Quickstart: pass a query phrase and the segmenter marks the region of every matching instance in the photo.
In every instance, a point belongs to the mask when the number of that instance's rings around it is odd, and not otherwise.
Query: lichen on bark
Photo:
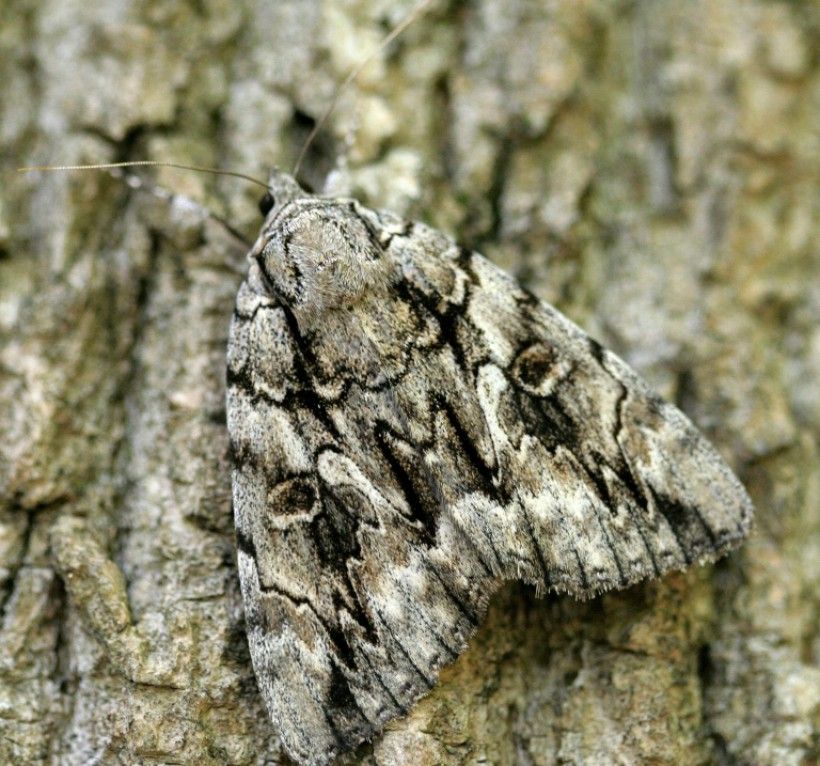
[[[817,759],[820,692],[817,583],[820,578],[820,262],[817,205],[817,9],[811,2],[544,2],[438,2],[351,86],[307,159],[304,176],[314,185],[425,220],[489,255],[627,359],[710,435],[746,484],[758,508],[756,531],[739,552],[721,563],[582,603],[511,586],[498,595],[471,647],[420,705],[350,762],[389,764],[719,763],[808,764]],[[235,573],[223,400],[226,327],[244,264],[245,243],[258,225],[254,190],[228,179],[160,171],[155,182],[182,195],[167,202],[103,174],[8,176],[0,191],[0,763],[132,763],[251,764],[284,762],[253,682]],[[13,1],[0,8],[2,169],[31,162],[63,164],[144,158],[215,165],[265,177],[268,166],[287,166],[347,72],[411,6],[370,0],[207,3]],[[230,222],[234,236],[186,196]]]

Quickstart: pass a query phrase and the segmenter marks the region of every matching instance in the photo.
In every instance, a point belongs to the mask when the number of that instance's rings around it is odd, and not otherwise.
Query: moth
[[[660,399],[625,363],[478,253],[466,250],[437,230],[349,200],[309,195],[288,175],[274,172],[260,207],[266,220],[248,258],[249,270],[238,294],[227,350],[227,416],[233,463],[233,493],[239,568],[251,655],[258,685],[287,754],[301,766],[324,766],[376,734],[388,721],[403,714],[435,684],[440,669],[458,657],[481,622],[490,596],[507,579],[583,598],[725,555],[747,534],[754,509],[746,492],[713,447],[678,409]]]

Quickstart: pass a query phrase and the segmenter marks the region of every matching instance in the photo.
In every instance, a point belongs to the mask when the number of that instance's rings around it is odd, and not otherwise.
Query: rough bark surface
[[[399,766],[445,764],[812,764],[818,759],[820,518],[820,283],[817,123],[820,90],[815,51],[820,20],[814,3],[751,0],[536,2],[442,0],[352,86],[306,161],[305,176],[317,186],[432,223],[503,265],[630,362],[709,434],[748,487],[758,509],[756,530],[740,551],[721,563],[581,603],[515,586],[499,594],[472,645],[427,699],[349,762]],[[0,764],[285,764],[252,677],[237,586],[223,404],[227,326],[249,239],[259,224],[253,189],[231,179],[161,171],[156,182],[216,212],[237,234],[180,195],[166,201],[102,174],[3,176],[0,203]],[[64,164],[146,158],[213,165],[265,177],[268,166],[288,166],[340,81],[406,12],[410,4],[374,1],[12,2],[0,6],[0,137],[3,171],[28,162]]]

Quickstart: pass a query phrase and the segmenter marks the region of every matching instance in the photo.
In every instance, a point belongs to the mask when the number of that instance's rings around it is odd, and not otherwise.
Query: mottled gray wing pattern
[[[241,289],[231,329],[228,370],[228,418],[234,456],[234,497],[240,569],[252,657],[260,688],[289,755],[300,764],[319,766],[372,737],[388,720],[403,713],[434,684],[441,667],[457,658],[482,617],[489,597],[502,579],[514,578],[584,597],[722,554],[745,535],[752,507],[742,487],[713,449],[678,410],[660,400],[621,361],[478,254],[464,251],[436,231],[343,202],[360,219],[394,267],[390,286],[348,309],[333,311],[306,330],[287,307],[274,298],[260,264],[254,262]]]

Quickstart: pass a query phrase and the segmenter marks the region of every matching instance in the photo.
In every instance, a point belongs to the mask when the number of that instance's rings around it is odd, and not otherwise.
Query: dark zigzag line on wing
[[[624,429],[624,407],[629,395],[629,389],[617,377],[613,376],[607,368],[605,362],[605,352],[602,346],[590,337],[589,342],[594,356],[602,370],[620,386],[619,396],[616,402],[615,411],[615,426],[612,432],[612,436],[620,454],[625,468],[625,473],[613,468],[618,476],[625,484],[636,500],[643,500],[638,505],[639,510],[648,511],[649,507],[649,502],[642,484],[635,476],[630,462],[625,454],[620,442],[620,436]],[[654,552],[644,532],[642,518],[635,519],[634,525],[649,556],[656,578],[662,574]],[[680,542],[677,538],[677,532],[673,531],[680,548]]]
[[[365,609],[358,592],[353,584],[348,567],[351,563],[361,563],[361,548],[357,538],[354,544],[348,545],[340,540],[345,536],[341,534],[333,535],[338,530],[330,519],[334,513],[327,508],[326,500],[322,498],[323,512],[311,521],[309,528],[314,543],[317,556],[324,572],[329,576],[334,575],[339,578],[341,586],[347,589],[353,602],[352,608],[343,602],[342,593],[334,593],[334,608],[338,615],[343,607],[362,629],[371,644],[377,640],[372,622]],[[340,625],[340,634],[344,643],[342,648],[348,653],[352,652],[345,634]],[[350,667],[350,654],[345,655],[345,664]],[[332,541],[333,536],[341,542],[336,543]],[[316,522],[322,520],[322,529]],[[356,538],[355,532],[351,537]]]
[[[282,308],[278,303],[267,304],[260,301],[253,309],[250,313],[246,314],[241,313],[237,307],[234,308],[232,316],[232,320],[237,324],[244,324],[252,322],[256,317],[259,311],[270,309],[274,310]]]
[[[351,595],[355,598],[358,608],[358,614],[351,614],[356,623],[364,629],[370,643],[376,643],[372,621],[368,620],[364,610],[357,590],[350,579],[349,574],[345,568],[345,576]],[[329,636],[340,653],[344,658],[343,663],[350,668],[352,660],[350,655],[351,651],[344,631],[340,628],[338,632],[331,629],[324,623],[323,624]],[[238,375],[234,374],[229,376],[233,384],[246,388],[254,389],[252,382],[247,375]],[[247,537],[243,536],[245,544],[241,545],[247,552],[251,550],[252,544],[248,545],[249,541]],[[445,650],[452,654],[453,650],[439,637],[437,637]],[[246,460],[237,458],[237,465],[243,464]],[[343,647],[347,647],[347,653],[341,653]],[[327,515],[327,509],[323,508],[323,515]],[[240,454],[240,450],[235,450],[236,456]],[[362,562],[359,557],[352,560]],[[254,547],[252,556],[256,555]],[[319,449],[317,456],[323,451]],[[333,568],[338,572],[338,567]],[[343,502],[339,505],[344,506]]]
[[[391,245],[394,238],[407,238],[412,235],[412,233],[415,227],[415,222],[411,221],[406,221],[401,231],[389,233],[385,240],[380,242],[382,248],[386,251]],[[377,216],[384,227],[385,224],[381,219],[377,211]]]
[[[366,523],[360,518],[356,518],[350,511],[342,498],[337,498],[332,491],[332,487],[319,477],[319,500],[322,505],[322,511],[310,522],[312,529],[320,518],[325,520],[329,526],[334,525],[335,515],[328,506],[328,498],[333,497],[332,509],[347,516],[356,528],[353,535],[321,535],[314,531],[313,538],[317,545],[317,552],[323,565],[342,577],[356,606],[355,612],[347,611],[358,626],[363,629],[367,641],[373,645],[379,643],[373,620],[369,616],[362,602],[358,589],[351,579],[349,568],[350,563],[363,563],[358,535],[360,528]],[[328,632],[344,665],[350,669],[354,663],[354,655],[343,628],[340,624],[334,635]],[[354,548],[345,549],[344,555],[339,555],[339,549],[333,547],[332,551],[325,546],[336,538],[348,540],[352,537],[356,542],[355,551],[359,555],[350,555]],[[339,453],[335,447],[325,445],[314,452],[314,464],[326,452]],[[305,472],[292,475],[313,479],[318,475],[314,472]],[[334,608],[339,612],[339,605],[336,599],[339,594],[334,591]],[[277,485],[289,479],[284,477]]]
[[[318,534],[324,531],[317,528],[314,520],[310,524],[317,547],[317,553],[323,566],[342,577],[356,607],[354,611],[346,610],[356,624],[363,629],[368,642],[374,645],[379,641],[375,628],[375,623],[368,613],[357,586],[351,577],[350,568],[351,564],[363,564],[361,544],[359,534],[362,527],[367,525],[362,518],[355,516],[350,510],[342,497],[337,497],[332,491],[332,486],[320,479],[320,500],[322,504],[322,515],[327,521],[328,525],[334,527],[335,535]],[[333,523],[335,518],[334,510],[347,516],[352,534],[346,534]],[[340,626],[347,650],[352,654],[346,635]],[[339,613],[339,605],[334,602],[334,606]],[[344,663],[350,668],[350,662]]]
[[[465,313],[471,297],[470,289],[466,288],[462,304],[448,303],[446,311],[440,312],[431,299],[409,285],[412,291],[411,295],[419,300],[435,317],[439,323],[442,341],[452,349],[461,369],[467,369],[466,361],[457,330],[459,321],[469,323]],[[478,284],[479,280],[473,269],[472,262],[475,254],[461,247],[457,263],[469,277],[471,284]],[[551,580],[541,548],[536,539],[531,524],[527,518],[528,532],[547,582]],[[620,559],[606,529],[604,535],[613,556],[622,584],[624,581],[624,575]],[[602,497],[609,498],[608,488],[590,468],[582,463],[585,469],[598,488]],[[469,445],[466,451],[474,465],[481,465],[481,461],[476,461],[473,446],[459,429],[453,428],[461,437],[461,445]],[[516,294],[516,299],[531,305],[539,305],[540,301],[533,294],[522,290],[520,296]],[[471,371],[475,380],[479,367],[490,360],[489,355],[485,355],[472,365]],[[503,486],[493,479],[492,483],[495,497]],[[543,341],[537,336],[526,339],[525,345]],[[508,367],[505,371],[508,380],[514,380]],[[568,440],[563,440],[564,445],[574,454]],[[581,570],[582,580],[587,581],[586,573]],[[455,425],[452,413],[448,412],[451,423]],[[654,565],[654,554],[649,550]],[[511,366],[517,356],[513,354]],[[613,468],[615,474],[621,474]],[[494,550],[497,560],[499,555]]]
[[[425,531],[427,541],[430,546],[434,545],[437,526],[437,518],[431,509],[436,508],[441,512],[443,498],[437,493],[434,479],[422,463],[417,475],[424,478],[426,488],[436,500],[435,504],[431,501],[428,507],[423,496],[415,487],[412,476],[402,465],[400,459],[394,456],[389,444],[384,439],[384,434],[389,434],[391,438],[401,441],[423,455],[424,450],[431,448],[433,443],[412,444],[394,431],[383,421],[377,421],[375,436],[377,445],[387,461],[400,489],[404,495],[409,510],[412,514],[414,508],[424,513],[420,520]],[[489,577],[493,575],[492,569],[488,567],[477,547],[467,535],[462,536],[474,550],[478,561]],[[434,417],[434,413],[431,417],[431,424]]]
[[[343,578],[356,606],[355,610],[351,611],[345,606],[350,616],[365,632],[365,640],[372,645],[377,645],[379,641],[374,622],[367,613],[360,596],[359,590],[350,577],[349,567],[350,563],[363,563],[361,556],[361,548],[358,539],[358,529],[361,525],[359,519],[355,518],[342,498],[336,498],[331,488],[322,480],[320,490],[320,499],[324,510],[310,524],[315,525],[316,519],[326,518],[328,525],[333,525],[332,519],[335,515],[328,506],[329,498],[333,498],[332,508],[338,513],[345,514],[356,527],[355,533],[349,534],[333,526],[338,535],[314,533],[313,537],[317,542],[317,552],[324,566]],[[355,666],[355,656],[343,627],[339,625],[337,629],[330,626],[317,615],[336,649],[338,657],[346,667],[351,668]],[[336,549],[330,550],[325,546],[330,539],[356,540],[355,550],[348,546],[342,551]],[[242,532],[242,539],[237,546],[256,557],[256,550],[251,540]],[[458,654],[436,632],[433,625],[427,624],[444,650],[454,657]],[[334,606],[338,614],[340,610],[340,603],[334,600]]]
[[[371,244],[376,252],[380,254],[383,252],[383,246],[371,225],[357,210],[357,203],[352,200],[348,203],[348,211],[362,224],[366,231]],[[352,242],[339,231],[351,249],[356,250],[358,243]]]
[[[272,594],[286,600],[296,607],[304,606],[312,613],[327,635],[330,639],[337,651],[340,645],[346,645],[346,641],[343,636],[340,638],[339,634],[343,633],[340,626],[330,624],[320,613],[309,598],[305,596],[300,596],[290,593],[281,586],[274,584],[265,584],[259,579],[259,590],[264,593],[268,594]]]
[[[312,613],[331,641],[334,647],[338,646],[337,628],[328,625],[309,599],[292,595],[277,586],[266,586],[259,582],[260,590],[266,593],[272,593],[288,601],[296,606],[304,606]],[[358,656],[362,656],[381,686],[388,694],[399,711],[403,713],[407,708],[400,704],[386,685],[381,675],[375,668],[367,655],[366,650],[361,649]],[[382,625],[384,625],[384,617],[379,613]],[[382,646],[380,642],[375,646]],[[357,666],[354,660],[353,667]],[[338,631],[342,632],[339,626]]]
[[[384,439],[383,434],[387,433],[393,438],[407,444],[417,451],[428,449],[430,445],[418,447],[412,445],[390,429],[389,425],[381,421],[377,425],[379,432],[376,436],[378,445],[389,465],[404,497],[410,512],[419,515],[419,511],[423,511],[421,521],[429,547],[434,546],[437,527],[437,518],[430,509],[438,507],[440,513],[443,502],[442,496],[435,497],[436,490],[435,481],[422,462],[420,470],[415,473],[424,477],[426,488],[434,495],[435,503],[431,501],[427,503],[414,484],[412,475],[402,464],[398,456],[395,456],[390,446]],[[464,539],[468,542],[475,552],[478,561],[484,569],[488,576],[492,575],[492,570],[483,559],[479,550],[468,536],[463,535]]]
[[[514,394],[513,402],[524,423],[529,424],[528,434],[536,437],[550,455],[555,456],[558,448],[562,447],[577,459],[579,464],[586,472],[586,468],[578,458],[574,449],[579,442],[578,428],[571,417],[564,411],[556,395],[552,393],[546,397],[541,397],[530,394],[521,387],[512,375],[507,375],[507,380],[511,383]],[[540,565],[545,574],[546,584],[548,588],[554,581],[543,555],[542,549],[527,513],[523,513],[527,523],[527,529]],[[606,534],[605,537],[620,573],[620,565],[617,554]],[[586,574],[578,569],[582,580],[586,578]],[[525,407],[525,400],[529,406]]]
[[[428,544],[432,545],[435,541],[437,525],[437,517],[432,509],[440,504],[440,498],[436,498],[436,503],[432,502],[433,497],[424,498],[413,479],[413,474],[404,464],[405,457],[393,448],[386,437],[406,444],[416,451],[416,446],[411,444],[395,432],[386,421],[380,419],[375,421],[372,431],[376,445],[387,463],[406,502],[409,515],[404,517],[410,520],[417,520]],[[427,480],[424,487],[434,495],[435,489]],[[424,474],[424,471],[416,471],[416,475]]]
[[[598,496],[602,502],[598,503],[591,503],[597,521],[615,563],[621,587],[625,587],[628,582],[616,547],[611,536],[609,527],[600,516],[600,508],[606,506],[610,508],[610,519],[615,515],[612,508],[613,500],[608,485],[601,473],[592,470],[584,456],[572,452],[580,469],[589,479],[598,491]],[[607,466],[620,478],[620,473],[607,462],[600,453],[594,452],[590,454],[594,458],[601,457],[600,463]],[[652,550],[647,549],[655,571],[659,575]],[[599,472],[601,470],[597,461],[593,461]],[[636,521],[634,525],[637,529],[639,525]]]
[[[418,451],[431,448],[432,442],[422,446],[412,445],[383,421],[377,421],[374,427],[374,435],[378,446],[391,468],[409,509],[426,507],[424,499],[418,492],[411,477],[384,438],[386,434]],[[447,595],[471,625],[478,625],[479,619],[473,607],[468,608],[447,583],[445,578],[432,561],[428,561],[429,569],[436,577]],[[435,517],[429,514],[426,522],[422,521],[427,534],[428,543],[434,543],[437,525]],[[433,478],[422,462],[421,469],[417,473],[425,478],[426,489],[436,496]],[[478,561],[482,566],[488,576],[492,576],[492,571],[483,560],[479,551],[466,535],[461,535],[474,550]],[[434,505],[441,506],[440,494]],[[433,414],[428,430],[433,431],[432,426]]]
[[[288,601],[297,607],[304,606],[311,612],[319,623],[325,630],[332,642],[333,640],[332,631],[329,631],[327,625],[309,599],[299,597],[287,593],[283,590],[274,586],[264,586],[260,581],[259,585],[261,592],[272,593]],[[334,739],[339,747],[344,747],[346,740],[330,713],[325,699],[320,699],[313,695],[314,700],[322,710],[323,716]],[[372,728],[369,720],[360,707],[348,685],[348,695],[354,706],[356,712],[369,729]],[[256,550],[252,542],[243,535],[241,541],[237,532],[238,543],[244,551],[255,558]],[[266,635],[270,632],[266,624],[261,623],[256,626]],[[332,655],[330,660],[335,663],[338,659]],[[338,668],[334,664],[334,670],[338,672]],[[249,623],[249,627],[255,627]]]
[[[307,598],[298,597],[288,593],[278,586],[269,586],[263,585],[260,580],[260,589],[264,592],[273,592],[298,604],[305,604],[309,607],[325,630],[336,651],[337,656],[346,667],[351,668],[355,667],[355,655],[342,626],[329,625]],[[351,614],[355,621],[364,631],[369,643],[376,645],[378,640],[373,623],[368,618],[359,599],[358,592],[349,580],[349,573],[346,572],[351,593],[360,609],[360,620]],[[251,537],[237,527],[236,532],[238,548],[252,557],[256,562],[257,558],[256,547]],[[338,613],[338,606],[334,602],[334,607]],[[324,506],[323,513],[327,513]]]
[[[549,588],[552,583],[552,576],[545,560],[543,550],[535,534],[530,517],[522,505],[521,507],[521,514],[525,522],[526,530],[544,578],[545,587]],[[501,468],[499,462],[498,475],[493,482],[500,488],[502,488],[500,474]],[[499,555],[494,551],[497,559]]]
[[[301,369],[296,371],[304,374],[299,379],[305,389],[312,391],[317,400],[325,404],[338,404],[347,398],[352,387],[356,386],[363,390],[379,393],[394,386],[406,376],[409,370],[409,358],[417,346],[411,342],[402,348],[403,357],[400,372],[393,377],[369,384],[358,380],[350,368],[342,368],[327,376],[320,375],[318,365],[309,339],[302,335],[295,317],[287,307],[281,306],[292,339],[303,358]],[[336,383],[339,377],[342,381],[338,393],[332,396],[320,395],[316,389],[316,385],[325,386],[331,383]],[[308,373],[309,368],[314,375]]]
[[[287,389],[281,401],[256,387],[245,364],[238,369],[228,365],[227,370],[226,381],[228,386],[236,387],[246,393],[253,403],[263,402],[271,406],[285,409],[297,403],[310,412],[332,437],[341,440],[341,435],[326,409],[327,402],[318,395],[305,377],[305,373],[294,354],[294,371],[301,385],[301,389]]]
[[[623,453],[620,441],[620,436],[626,427],[624,423],[624,407],[629,397],[629,389],[619,378],[611,373],[606,364],[606,350],[597,340],[587,336],[587,343],[591,354],[598,364],[600,370],[618,386],[619,394],[616,404],[615,411],[616,419],[615,426],[611,434],[615,443],[618,447],[627,470],[625,482],[632,493],[636,498],[643,497],[645,507],[649,504],[643,484],[635,478],[630,462]]]
[[[648,509],[648,501],[643,490],[634,477],[630,466],[617,439],[617,431],[611,434],[622,459],[622,465],[616,467],[597,450],[588,451],[576,449],[584,443],[580,427],[561,403],[561,394],[571,386],[572,370],[564,380],[564,385],[543,397],[531,394],[520,385],[512,374],[507,375],[518,392],[518,406],[521,407],[521,396],[538,403],[538,431],[532,435],[548,437],[548,443],[541,440],[547,450],[553,455],[558,444],[562,445],[578,460],[578,464],[596,488],[599,496],[606,505],[613,509],[613,499],[608,485],[601,472],[602,466],[607,466],[618,478],[634,499],[638,509]],[[633,516],[633,522],[647,552],[656,575],[661,575],[654,553],[645,536],[640,519]],[[625,574],[616,548],[603,521],[598,522],[604,530],[605,539],[615,561],[621,582],[625,583]],[[601,364],[603,349],[594,339],[588,338],[591,355]],[[621,397],[626,396],[626,389],[622,382],[613,377],[605,367],[601,366],[603,372],[617,383],[621,390]],[[523,341],[521,349],[542,341],[536,334]],[[620,423],[622,397],[616,406],[616,421]]]
[[[461,454],[465,456],[480,480],[478,486],[480,491],[499,505],[505,505],[509,503],[511,498],[501,487],[497,486],[494,480],[494,473],[484,462],[459,421],[452,407],[442,395],[434,395],[431,399],[433,422],[437,413],[444,413],[457,439]],[[489,533],[486,540],[495,557],[500,572],[504,572],[504,563]]]
[[[337,428],[327,412],[329,406],[341,404],[349,394],[352,387],[356,386],[368,391],[379,393],[398,383],[406,375],[407,369],[394,379],[381,382],[372,386],[362,386],[352,378],[346,379],[337,396],[325,396],[316,391],[304,368],[295,370],[301,388],[286,388],[281,399],[277,399],[256,387],[246,365],[236,368],[229,365],[227,369],[227,383],[236,387],[245,392],[254,403],[261,401],[271,405],[286,409],[295,405],[301,405],[310,411],[314,416],[333,436],[340,438]]]
[[[600,344],[593,339],[589,338],[590,349],[604,372],[619,385],[621,393],[616,406],[616,425],[612,435],[620,451],[628,472],[633,484],[631,488],[636,497],[643,497],[645,509],[649,507],[649,499],[641,483],[640,495],[637,489],[638,482],[634,478],[630,462],[624,454],[620,442],[620,437],[625,427],[623,411],[629,395],[629,389],[618,377],[610,372],[606,364],[606,352]],[[667,521],[680,550],[687,565],[691,563],[692,559],[689,552],[681,539],[680,527],[670,520],[670,515],[658,501],[658,494],[650,487],[657,508]],[[716,540],[713,530],[706,522],[699,510],[693,506],[688,506],[690,513],[694,514],[713,546]],[[656,576],[661,574],[653,552],[641,531],[641,535],[651,559]]]
[[[442,344],[451,348],[460,367],[466,370],[468,366],[458,335],[458,321],[470,323],[464,314],[470,299],[470,291],[466,289],[462,304],[448,303],[447,308],[444,312],[440,311],[432,299],[410,284],[405,283],[410,301],[414,298],[425,307],[439,322]],[[460,428],[455,427],[457,421],[449,408],[440,407],[439,411],[444,409],[462,445],[468,445],[465,451],[473,464],[480,467],[479,473],[484,475],[487,469],[483,462],[477,459],[473,445]],[[474,254],[462,248],[458,262],[468,275],[473,284],[478,282],[471,263]],[[547,584],[552,580],[541,550],[528,519],[528,530],[541,566],[545,573]],[[474,380],[477,376],[477,370],[484,364],[491,361],[490,354],[485,354],[470,367]],[[611,550],[622,580],[623,574],[618,556],[607,534],[607,543]],[[494,488],[490,496],[499,501],[498,494],[504,487],[491,478],[490,485]],[[500,566],[501,560],[490,539],[487,539]],[[579,569],[583,582],[589,582],[579,562]],[[541,342],[537,336],[528,343]],[[531,300],[538,301],[533,296],[528,296]],[[510,380],[509,370],[504,370]]]
[[[611,465],[598,450],[591,450],[588,456],[583,450],[579,451],[573,449],[574,444],[582,444],[577,424],[573,424],[578,438],[563,441],[563,445],[576,459],[578,465],[596,488],[598,495],[604,503],[612,509],[613,498],[601,469],[604,464],[616,475],[635,502],[635,506],[638,510],[647,508],[646,497],[635,480],[628,462],[623,459],[623,467]],[[660,575],[654,552],[645,537],[642,528],[641,517],[630,516],[644,544],[656,575]],[[617,550],[609,535],[607,526],[599,518],[599,523],[605,530],[605,537],[616,564],[622,584],[626,582],[625,575]],[[555,407],[561,407],[557,395],[553,403]],[[592,466],[589,462],[588,457],[592,458]]]
[[[604,505],[612,507],[612,497],[607,483],[601,474],[601,465],[607,465],[635,495],[635,487],[631,475],[624,476],[623,471],[613,466],[598,452],[591,452],[592,466],[588,463],[586,451],[578,449],[583,444],[582,429],[561,401],[561,394],[571,387],[571,381],[576,369],[575,364],[562,380],[562,385],[543,396],[531,393],[518,381],[512,370],[521,353],[531,346],[544,342],[539,336],[533,335],[523,339],[505,372],[505,376],[512,386],[515,405],[522,418],[522,422],[530,424],[529,435],[537,437],[549,454],[554,455],[560,445],[575,457],[578,466],[584,473],[595,488]],[[608,527],[600,517],[596,504],[595,514],[616,566],[621,584],[625,584],[626,580],[622,564]],[[649,550],[650,557],[654,559],[653,552]],[[540,556],[540,546],[536,547]],[[636,499],[643,496],[638,494]]]
[[[461,341],[458,335],[460,321],[468,329],[478,332],[466,315],[471,293],[469,286],[465,286],[465,293],[461,304],[446,299],[446,308],[442,311],[439,307],[436,295],[427,295],[419,288],[407,280],[402,279],[396,284],[395,288],[400,297],[411,306],[420,306],[437,321],[439,329],[438,343],[430,348],[449,348],[452,352],[459,368],[465,371],[471,384],[476,381],[478,368],[491,360],[491,356],[486,354],[475,360],[473,364],[469,364]]]

